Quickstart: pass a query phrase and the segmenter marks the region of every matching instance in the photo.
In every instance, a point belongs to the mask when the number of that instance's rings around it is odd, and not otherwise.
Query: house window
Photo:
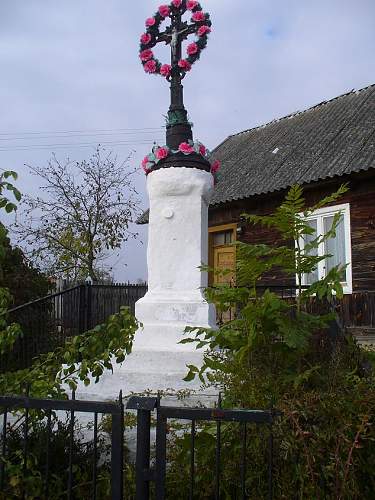
[[[318,249],[313,249],[310,255],[316,255],[321,256],[329,254],[330,256],[319,262],[317,268],[311,273],[303,275],[302,284],[308,285],[320,279],[323,279],[332,268],[338,265],[347,265],[346,269],[342,271],[342,282],[344,293],[352,293],[351,249],[350,214],[349,204],[342,204],[317,210],[312,215],[307,218],[307,222],[314,231],[313,234],[304,236],[300,243],[302,248],[312,240],[316,238],[318,234],[322,235],[327,233],[331,229],[335,214],[340,213],[340,218],[335,237],[330,238],[320,245]]]

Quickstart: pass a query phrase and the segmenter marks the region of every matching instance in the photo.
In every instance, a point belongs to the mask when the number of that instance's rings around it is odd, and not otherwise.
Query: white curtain
[[[314,230],[314,233],[310,235],[304,235],[305,243],[306,244],[310,243],[313,240],[317,237],[317,219],[312,219],[307,222],[310,227]],[[318,274],[318,270],[317,268],[311,273],[309,273],[305,275],[305,284],[309,285],[318,280],[319,278]],[[316,256],[317,254],[317,249],[313,247],[307,254],[312,256]]]
[[[325,264],[327,273],[335,266],[339,265],[339,264],[343,265],[346,263],[345,240],[344,222],[344,218],[345,217],[341,216],[338,226],[336,228],[336,236],[328,239],[325,243],[325,254],[329,254],[332,256],[327,258]],[[324,233],[326,233],[331,229],[334,218],[333,216],[328,216],[323,218],[324,229]],[[344,270],[342,279],[345,281],[346,279]]]

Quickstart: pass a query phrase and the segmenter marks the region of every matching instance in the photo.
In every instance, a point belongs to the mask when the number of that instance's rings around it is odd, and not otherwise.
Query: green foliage
[[[30,394],[36,397],[65,397],[65,388],[76,389],[79,379],[86,385],[90,385],[92,377],[97,382],[105,370],[112,370],[114,363],[121,363],[131,351],[134,336],[139,326],[138,322],[131,314],[127,307],[122,307],[119,313],[109,317],[105,324],[97,326],[93,329],[81,335],[68,339],[64,346],[36,358],[32,366],[27,369],[0,375],[0,394],[21,394],[27,385],[30,389]]]
[[[18,203],[21,199],[21,194],[17,188],[10,182],[7,180],[10,179],[17,180],[18,176],[16,172],[12,171],[4,171],[0,176],[0,209],[4,209],[8,214],[17,210],[17,206],[14,202],[10,201],[8,197],[3,194],[4,191],[8,191],[8,192],[13,194],[13,196]]]
[[[46,276],[28,262],[22,250],[18,247],[13,247],[10,242],[6,228],[0,222],[0,287],[8,289],[12,296],[11,306],[17,306],[47,295],[51,288],[51,283]]]
[[[32,426],[28,435],[28,455],[26,464],[24,464],[23,451],[23,426],[8,427],[7,454],[4,462],[6,473],[5,489],[0,495],[0,499],[11,499],[22,498],[22,490],[26,491],[28,500],[44,498],[45,492],[46,446],[48,438],[48,429],[46,421],[39,421]],[[65,498],[67,494],[70,436],[70,423],[53,418],[49,447],[51,451],[49,459],[49,499]],[[93,442],[84,440],[84,430],[77,423],[74,430],[73,451],[73,469],[74,479],[73,490],[74,498],[92,499],[92,472]],[[110,498],[110,463],[109,456],[110,446],[104,436],[99,436],[97,447],[97,452],[101,459],[97,466],[97,498]]]
[[[328,256],[311,255],[311,250],[316,249],[334,235],[340,220],[340,213],[335,217],[330,231],[323,235],[318,235],[308,243],[300,245],[313,231],[306,219],[317,208],[322,206],[323,202],[306,209],[302,188],[294,185],[288,193],[285,200],[273,215],[259,216],[243,214],[243,218],[251,224],[261,224],[278,232],[285,245],[274,247],[262,244],[254,245],[239,242],[237,245],[236,288],[226,284],[207,289],[206,294],[208,301],[213,302],[221,313],[234,308],[240,312],[234,320],[223,325],[217,330],[194,328],[188,328],[186,332],[194,334],[181,341],[185,343],[192,342],[197,344],[197,348],[210,348],[204,359],[204,364],[200,369],[190,367],[186,380],[192,380],[198,374],[203,382],[205,372],[209,380],[213,376],[209,371],[222,370],[227,358],[222,363],[216,351],[223,351],[234,360],[251,365],[251,358],[261,352],[270,362],[270,369],[279,368],[286,362],[293,367],[298,359],[295,375],[300,381],[305,370],[307,379],[311,367],[308,361],[304,362],[305,355],[309,353],[312,336],[325,327],[335,318],[332,314],[310,314],[307,309],[312,297],[330,302],[333,297],[341,298],[343,293],[341,282],[342,265],[332,268],[323,279],[314,283],[307,289],[301,288],[302,276],[313,271],[321,260]],[[264,275],[275,268],[283,271],[286,277],[298,277],[298,291],[295,300],[286,301],[276,294],[266,289],[263,293],[259,294],[256,287]],[[334,193],[324,199],[324,204],[335,202],[348,188],[344,185]]]
[[[197,376],[206,384],[215,386],[223,392],[223,405],[229,407],[264,408],[275,406],[283,413],[275,422],[275,498],[354,499],[370,498],[375,488],[373,471],[375,464],[375,373],[362,367],[368,365],[368,353],[364,354],[350,338],[330,338],[327,327],[335,318],[331,305],[334,299],[342,297],[341,275],[342,267],[333,268],[325,277],[305,290],[300,286],[296,298],[284,299],[267,289],[259,289],[257,285],[266,273],[277,268],[292,277],[310,273],[324,256],[314,256],[312,251],[335,234],[339,218],[335,217],[331,230],[324,236],[319,235],[307,244],[302,244],[313,231],[305,220],[314,210],[337,200],[346,190],[345,186],[312,207],[306,208],[301,187],[294,186],[274,215],[266,216],[243,215],[250,224],[262,224],[279,233],[285,244],[276,248],[265,245],[237,244],[237,288],[224,284],[206,290],[207,299],[215,304],[219,312],[237,310],[236,318],[215,329],[187,328],[184,343],[194,343],[198,349],[205,349],[202,367],[190,365],[185,380],[192,380]],[[267,457],[260,428],[251,433],[246,452],[248,463],[246,486],[249,498],[267,498],[266,485]],[[241,444],[240,430],[232,426],[223,428],[223,498],[234,498],[238,496]],[[172,486],[180,483],[189,466],[188,438],[176,435],[173,444]],[[203,427],[198,431],[196,455],[201,471],[212,471],[215,441],[209,437],[216,430]],[[213,486],[209,479],[198,474],[196,489],[201,493],[200,498],[212,498]],[[186,498],[187,490],[180,493],[176,490],[175,498]],[[325,313],[311,313],[313,303]]]
[[[22,334],[20,326],[14,323],[8,324],[8,310],[13,298],[8,288],[3,285],[0,280],[0,355],[10,351],[16,341]],[[16,180],[18,175],[12,171],[5,171],[0,176],[0,210],[4,208],[7,213],[17,210],[17,206],[6,197],[3,193],[4,190],[12,192],[16,201],[21,200],[21,195],[17,188],[6,179],[12,178]],[[0,278],[2,277],[4,270],[4,263],[7,253],[7,245],[9,241],[7,237],[7,231],[4,225],[0,222]]]
[[[22,334],[20,326],[18,324],[14,323],[9,324],[7,311],[12,298],[8,290],[4,288],[0,288],[0,355],[4,354],[12,349],[16,341]]]
[[[88,386],[93,379],[97,383],[105,370],[112,370],[115,363],[121,363],[131,351],[134,335],[140,325],[126,307],[122,307],[119,313],[109,317],[106,322],[81,335],[68,339],[64,346],[36,358],[30,368],[13,372],[7,372],[0,375],[0,394],[22,394],[26,387],[30,396],[42,398],[67,398],[66,389],[76,389],[79,380]],[[6,472],[6,490],[0,493],[0,498],[9,499],[21,498],[24,490],[28,499],[43,498],[45,470],[47,430],[44,411],[29,411],[28,452],[26,463],[24,461],[23,409],[14,412],[12,424],[8,424],[7,439],[7,454],[2,459]],[[51,452],[49,491],[49,498],[63,498],[66,494],[70,426],[57,421],[56,415],[53,414],[54,423],[50,446]],[[91,489],[93,444],[75,437],[73,445],[74,464],[73,471],[75,480],[74,495],[78,498],[92,498]],[[19,325],[9,324],[8,309],[13,299],[8,288],[0,287],[0,355],[11,351],[17,339],[22,333]],[[0,223],[0,266],[2,283],[9,278],[9,271],[12,266],[12,259],[24,266],[24,280],[26,280],[28,269],[20,255],[14,253],[10,246],[6,228]],[[101,439],[97,447],[100,460],[98,467],[98,498],[110,498],[110,464],[108,458],[108,445]],[[0,195],[4,188],[13,192],[18,201],[20,197],[18,191],[0,179]],[[135,475],[128,464],[124,464],[126,481]],[[8,201],[3,201],[2,207],[9,212],[16,208]]]
[[[373,472],[375,464],[374,425],[375,403],[373,383],[344,374],[344,363],[348,360],[342,352],[331,365],[330,390],[325,391],[297,388],[282,397],[276,402],[283,415],[276,419],[273,427],[274,445],[274,499],[355,499],[359,500],[372,498],[375,490],[375,480]],[[244,451],[243,428],[238,424],[226,423],[221,426],[221,499],[241,498],[241,464]],[[267,446],[269,434],[268,427],[247,425],[246,465],[246,498],[263,499],[268,498],[267,468],[268,464]],[[197,497],[203,500],[214,498],[215,484],[216,423],[197,425],[195,444],[195,490]],[[189,498],[189,482],[183,479],[190,475],[190,449],[191,443],[189,427],[183,435],[179,429],[169,431],[167,490],[174,500]],[[257,387],[264,372],[251,381],[245,371],[241,371],[237,379],[225,385],[225,406],[230,407],[237,405],[253,408],[265,407],[264,384]]]

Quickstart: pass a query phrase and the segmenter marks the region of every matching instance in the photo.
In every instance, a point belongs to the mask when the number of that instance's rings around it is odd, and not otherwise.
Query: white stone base
[[[213,188],[213,179],[211,173],[178,165],[175,167],[160,169],[149,174],[147,180],[150,205],[149,235],[147,256],[149,292],[136,305],[136,317],[145,327],[136,334],[132,355],[128,356],[121,367],[116,367],[114,374],[106,373],[99,384],[89,386],[84,392],[107,399],[115,398],[121,389],[125,395],[131,392],[157,391],[171,388],[175,390],[184,389],[198,389],[201,385],[199,379],[190,384],[183,381],[188,371],[187,365],[201,366],[203,354],[201,350],[197,351],[195,344],[178,344],[184,337],[185,326],[214,328],[216,323],[215,309],[205,301],[202,291],[207,285],[207,273],[201,271],[200,267],[208,262],[208,205]]]
[[[186,365],[191,364],[201,367],[202,362],[203,350],[195,350],[195,344],[177,344],[183,338],[182,334],[184,327],[167,325],[162,328],[158,326],[145,330],[141,329],[137,332],[132,352],[121,365],[115,365],[113,373],[106,371],[97,384],[92,382],[87,388],[80,384],[76,392],[78,398],[98,400],[112,400],[117,398],[121,389],[125,397],[132,392],[141,393],[149,390],[154,393],[170,389],[174,391],[185,389],[199,391],[201,383],[198,379],[191,382],[184,382],[183,379],[189,370]]]

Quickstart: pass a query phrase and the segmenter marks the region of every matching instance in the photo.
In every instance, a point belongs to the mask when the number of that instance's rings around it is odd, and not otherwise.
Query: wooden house
[[[309,222],[320,234],[328,229],[335,213],[341,210],[342,218],[335,238],[329,242],[329,248],[318,250],[333,255],[319,264],[315,275],[321,277],[331,266],[341,263],[347,263],[343,284],[345,295],[340,308],[340,314],[345,326],[350,329],[362,340],[375,342],[375,84],[321,103],[304,111],[295,113],[261,126],[232,135],[222,142],[214,151],[214,157],[223,161],[218,181],[209,209],[210,264],[215,268],[234,266],[235,250],[231,243],[237,239],[251,243],[279,244],[279,236],[269,229],[241,224],[241,213],[262,214],[272,213],[282,202],[290,186],[297,183],[303,186],[307,205],[312,205],[347,182],[350,189],[337,203],[316,212]],[[295,284],[295,280],[274,272],[267,277],[265,284],[277,286],[289,286]],[[139,219],[139,223],[147,223],[147,212]],[[305,276],[303,284],[308,284],[311,277]]]

